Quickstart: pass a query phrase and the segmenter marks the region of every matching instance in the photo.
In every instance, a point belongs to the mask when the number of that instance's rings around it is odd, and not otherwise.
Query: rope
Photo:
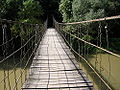
[[[91,88],[89,84],[88,84],[86,80],[77,67],[72,59],[72,58],[69,57],[68,52],[67,54],[65,50],[64,50],[67,55],[74,65],[77,70],[79,74],[86,83],[87,87],[88,85],[89,90],[91,90]],[[70,51],[71,49],[74,53],[74,51],[78,54],[72,47],[69,43],[61,32],[60,33],[65,41],[68,45],[70,47]]]
[[[108,78],[110,81],[111,71],[111,66],[110,57],[108,53],[108,67],[109,65],[108,70]],[[108,25],[105,26],[106,34],[106,39],[107,45],[107,49],[109,49],[109,37],[108,33],[109,33],[108,29]]]
[[[6,29],[7,25],[6,27],[5,23],[3,27],[2,25],[2,31],[3,29],[2,33],[3,31],[3,44],[6,40],[6,36],[5,38],[6,32],[5,33]],[[6,46],[5,44],[2,48],[3,54],[3,58],[7,57],[6,56]],[[4,82],[4,90],[7,90],[6,81],[5,79]],[[6,73],[5,68],[3,72],[4,72],[4,79],[6,77]]]
[[[13,23],[14,25],[14,23],[18,24],[31,25],[38,25],[42,26],[42,24],[34,24],[22,22],[18,21],[14,21],[5,19],[0,18],[0,22],[2,23],[5,22],[10,24]]]
[[[29,52],[33,46],[31,46],[24,55],[22,59],[20,60],[22,61],[16,64],[15,65],[13,69],[13,71],[10,72],[9,77],[13,72],[14,74],[14,71],[17,67],[18,65],[22,63],[26,56]],[[5,78],[1,80],[0,83],[4,82],[2,81],[8,78],[8,76],[5,76],[7,77],[3,77]]]
[[[107,83],[98,73],[97,71],[96,73],[96,71],[86,59],[74,50],[67,41],[66,41],[69,45],[72,51],[76,54],[82,59],[85,61],[85,62],[94,72],[101,80],[109,89],[109,90],[113,90],[112,89]],[[68,34],[70,34],[69,32]]]
[[[96,22],[108,20],[119,19],[120,19],[120,15],[116,16],[108,17],[106,17],[98,19],[90,20],[78,22],[68,23],[58,23],[57,21],[58,24],[63,25],[71,25],[78,24],[87,23]]]
[[[114,56],[118,58],[120,58],[120,55],[113,52],[109,51],[109,37],[108,26],[106,21],[109,20],[120,19],[120,15],[116,16],[108,17],[97,19],[91,20],[78,22],[68,23],[58,23],[54,18],[55,27],[61,34],[62,32],[62,35],[65,39],[66,41],[66,36],[69,36],[70,40],[70,42],[67,38],[67,45],[68,43],[69,47],[71,47],[73,52],[78,55],[81,59],[83,59],[86,63],[93,71],[99,78],[100,80],[100,87],[103,87],[103,83],[109,90],[113,90],[112,89],[109,82],[109,85],[107,81],[103,79],[102,75],[103,75],[105,71],[106,73],[106,68],[104,68],[102,67],[103,63],[101,62],[103,62],[102,57],[102,52],[103,52],[107,53],[108,57],[107,62],[108,60],[108,68],[107,72],[108,76],[107,80],[110,80],[111,74],[111,68],[110,55]],[[85,35],[89,36],[89,32],[87,27],[83,28],[84,32],[84,34],[80,31],[80,37],[79,35],[79,31],[77,31],[75,30],[79,28],[77,26],[79,23],[80,25],[86,23],[91,23],[93,22],[100,22],[99,24],[97,40],[97,45],[93,44],[90,42],[81,38],[84,37],[84,35]],[[88,57],[85,57],[89,55],[89,51],[88,51],[89,49],[87,45],[90,45],[88,46],[96,48],[95,57],[95,63],[92,67],[89,61],[87,61]],[[106,45],[107,49],[102,48],[102,29],[105,31],[105,35],[106,35],[105,39],[106,41]],[[79,41],[78,43],[78,50],[77,50],[73,47],[76,45],[73,40],[78,41]],[[104,30],[102,27],[102,25],[101,21],[105,21],[105,22],[106,25]],[[98,55],[100,52],[100,60],[98,63]],[[77,27],[73,26],[70,27],[67,25],[76,25],[76,26]],[[79,50],[81,46],[82,47],[80,51]],[[71,43],[71,38],[73,38],[72,41]],[[72,29],[70,28],[72,27]],[[79,48],[79,44],[80,46]],[[99,68],[98,66],[99,64]],[[119,59],[118,60],[119,62]]]
[[[10,42],[14,39],[18,38],[19,36],[18,34],[16,37],[12,38],[4,43],[0,45],[0,47]]]
[[[7,56],[7,57],[0,61],[0,63],[4,62],[5,60],[9,58],[15,54],[27,45],[30,41],[32,39],[36,36],[34,34],[25,44],[15,51],[11,54]]]
[[[42,28],[44,28],[42,24],[41,25],[35,24],[23,23],[15,21],[8,20],[4,19],[0,19],[1,24],[3,32],[3,42],[0,46],[1,48],[2,46],[3,56],[4,56],[2,60],[1,59],[0,64],[4,64],[4,66],[6,65],[6,67],[10,65],[9,64],[8,60],[12,58],[14,61],[14,66],[9,66],[13,69],[11,70],[13,71],[9,72],[9,67],[6,71],[6,69],[3,69],[3,72],[4,76],[2,80],[1,79],[0,84],[3,84],[3,89],[6,90],[18,90],[20,88],[19,84],[20,86],[21,84],[21,88],[24,82],[27,78],[27,69],[26,69],[31,60],[31,59],[35,52],[37,47],[39,44],[42,37],[44,33],[44,29]],[[11,31],[10,33],[11,37],[8,41],[8,37],[6,33],[8,28],[9,30],[10,28],[11,26],[15,24],[16,24],[20,25],[17,27],[20,28],[21,32],[22,33],[22,32],[26,33],[27,40],[23,40],[21,37],[22,34],[19,35],[13,36]],[[15,45],[14,40],[18,40],[16,39],[19,38],[20,36],[21,45],[16,51],[15,49]],[[20,62],[16,62],[15,57],[16,59],[16,54],[19,53],[20,51],[20,59],[19,57]],[[25,65],[23,69],[22,70],[22,65],[24,61],[24,58],[25,60],[27,56],[28,58],[26,63],[25,61]],[[21,69],[20,67],[20,75],[16,74],[18,73],[17,67],[20,65]],[[11,48],[13,51],[8,55],[9,48]],[[11,76],[14,75],[14,78],[12,82],[11,80]],[[25,80],[23,79],[23,75],[25,75]],[[10,27],[7,27],[7,25],[10,26]],[[6,64],[3,63],[4,61]],[[35,39],[36,37],[36,41]],[[31,31],[32,30],[34,31]],[[37,33],[34,33],[35,32]]]
[[[60,55],[59,50],[57,48],[55,43],[55,47],[58,53],[58,56],[60,57],[60,59],[64,68],[64,70],[66,70],[66,68],[65,66],[64,63]],[[68,77],[66,71],[64,71],[65,76],[67,81],[68,88],[69,87],[69,84],[68,84],[69,80],[68,80]],[[61,43],[60,44],[62,46]],[[71,89],[69,88],[69,90]],[[57,34],[58,35],[58,34]],[[57,38],[58,38],[58,37]],[[63,48],[63,47],[62,48]],[[63,49],[64,50],[64,49]],[[66,53],[66,52],[65,52]]]
[[[119,57],[120,59],[120,55],[114,53],[108,50],[95,45],[80,38],[70,33],[63,30],[65,33],[69,34],[73,37],[85,43],[97,48],[103,50],[103,51],[115,56],[115,57]]]
[[[27,61],[24,68],[23,67],[22,75],[24,73],[26,68],[28,65],[30,61],[30,60],[35,52],[36,50],[36,48],[34,48],[34,49]],[[16,82],[18,83],[21,77],[21,75],[17,78]],[[15,89],[15,84],[13,87],[13,90]],[[39,41],[39,39],[37,43],[38,45]]]

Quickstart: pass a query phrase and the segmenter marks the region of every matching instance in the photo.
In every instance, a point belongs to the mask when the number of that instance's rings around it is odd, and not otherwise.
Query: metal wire
[[[14,65],[13,71],[10,72],[9,76],[13,73],[14,73],[14,71],[20,63],[21,65],[26,56],[29,52],[33,46],[31,46],[24,55],[21,60],[22,61]],[[8,76],[5,76],[4,79],[3,78],[0,82],[1,83],[8,78]],[[14,59],[14,58],[13,57],[13,59]]]
[[[72,51],[78,54],[72,47],[70,43],[71,42],[68,42],[63,33],[59,32],[60,34],[68,45]],[[79,71],[79,69],[75,66],[78,71],[78,72],[82,77],[82,79],[86,82],[87,82],[84,77]],[[65,52],[68,56],[74,65],[75,65],[75,64],[72,59],[72,58],[69,57],[68,53],[66,53],[66,50]],[[86,83],[89,89],[90,90],[91,90],[91,89],[88,83]],[[62,31],[63,31],[63,30],[62,29]]]
[[[114,53],[108,50],[101,47],[98,47],[98,46],[84,40],[74,35],[69,33],[69,32],[64,31],[64,32],[69,34],[73,37],[85,43],[97,48],[103,50],[103,51],[115,56],[116,57],[120,58],[120,55]]]
[[[109,34],[108,30],[108,26],[107,22],[105,27],[106,35],[106,39],[107,45],[107,49],[109,49],[109,36],[108,32]],[[111,63],[109,53],[108,56],[108,67],[109,65],[108,70],[108,78],[110,81],[111,71]]]
[[[5,34],[6,36],[6,27],[8,27],[4,24],[3,26],[2,24],[3,36],[3,43],[4,43],[6,39]],[[6,56],[6,45],[5,45],[2,47],[3,51],[2,49],[3,53],[3,58],[7,57]],[[4,90],[6,90],[7,89],[6,84],[6,80],[4,80]],[[4,78],[6,75],[6,71],[4,69]]]
[[[2,60],[0,62],[1,64],[3,62],[15,54],[27,45],[30,41],[32,39],[36,36],[34,34],[25,44],[15,51],[11,54],[6,57]]]
[[[102,76],[104,72],[108,72],[108,78],[106,77],[109,81],[110,80],[111,74],[112,73],[111,68],[112,68],[111,65],[110,55],[114,56],[118,58],[120,58],[120,55],[112,52],[109,49],[109,37],[108,26],[106,22],[105,25],[106,23],[105,30],[104,29],[102,33],[102,23],[102,22],[108,20],[116,19],[120,18],[120,16],[112,16],[114,17],[110,17],[98,19],[86,21],[79,22],[67,23],[58,23],[58,22],[54,20],[55,26],[55,27],[59,33],[62,33],[62,35],[65,39],[66,37],[67,36],[69,36],[70,39],[70,43],[67,44],[69,45],[71,49],[72,47],[73,52],[74,52],[83,59],[86,63],[93,71],[99,78],[100,80],[100,85],[102,89],[103,87],[103,82],[105,86],[110,90],[112,90],[112,88],[110,84],[111,83],[109,83],[102,77],[100,76]],[[89,23],[92,22],[100,22],[99,25],[98,29],[97,33],[98,31],[98,36],[96,37],[97,39],[96,38],[97,42],[97,45],[94,44],[86,40],[83,40],[82,38],[84,35],[84,33],[82,37],[81,37],[77,31],[75,31],[77,26],[82,24],[83,23]],[[90,48],[94,48],[96,49],[95,58],[95,63],[94,65],[95,67],[92,66],[89,61],[86,60],[90,58],[88,56],[86,59],[86,54],[87,56],[89,55],[89,51],[88,46],[92,47]],[[107,53],[108,57],[107,62],[108,62],[107,66],[108,64],[108,71],[105,70],[107,69],[103,67],[103,58],[102,53],[104,53],[102,52]],[[104,44],[105,42],[102,42],[102,37],[103,39],[102,35],[104,34],[101,34],[104,32],[106,43],[106,44],[107,49],[103,48],[102,49],[102,44]],[[74,45],[73,40],[75,40],[79,41],[78,46],[76,46],[79,50],[82,46],[81,50],[78,52],[78,51],[74,49]],[[68,28],[70,25],[75,29],[73,30],[70,28]],[[87,34],[85,34],[89,36],[89,32],[87,28]],[[65,28],[59,28],[57,27],[62,27],[62,26]],[[67,39],[66,40],[69,42],[69,40],[69,39]],[[80,31],[81,34],[80,35],[82,35],[82,32]],[[98,63],[98,59],[100,59],[100,60]],[[119,59],[118,60],[117,58],[118,62],[120,62]],[[76,27],[72,26],[75,25],[76,25]],[[99,68],[99,72],[97,71]],[[77,28],[78,30],[80,29],[78,28]],[[85,32],[85,30],[82,31]],[[99,57],[97,56],[100,55]],[[80,44],[80,46],[79,48],[79,46]],[[73,38],[75,39],[72,39]]]
[[[91,65],[84,57],[79,54],[70,46],[73,52],[74,52],[85,61],[88,65],[94,72],[102,81],[109,89],[109,90],[113,90],[111,88],[106,82],[96,71]],[[85,41],[80,39],[74,35],[69,33],[65,31],[64,32],[68,34],[69,34],[73,37],[77,39],[85,42],[86,43],[87,43],[91,45],[91,43]],[[69,43],[69,45],[70,45],[70,44]],[[93,44],[93,46],[94,46],[94,45]],[[95,44],[95,46],[96,46],[96,45]]]
[[[0,84],[3,84],[4,86],[4,90],[18,90],[20,89],[27,78],[27,68],[29,64],[31,61],[31,59],[35,52],[37,47],[38,46],[45,31],[45,30],[43,25],[33,24],[24,23],[8,20],[1,20],[0,18],[0,22],[3,22],[1,23],[0,24],[1,25],[3,32],[3,42],[0,46],[1,48],[2,46],[3,58],[4,59],[0,60],[0,65],[6,65],[6,67],[7,69],[3,68],[3,71],[4,77],[1,79]],[[14,34],[13,36],[13,32],[10,31],[10,39],[7,35],[7,31],[12,29],[10,27],[12,27],[14,24],[19,26],[16,27],[20,29],[20,33],[16,35]],[[17,40],[20,40],[20,44],[19,48],[16,49],[16,44]],[[9,65],[9,63],[10,59],[13,59],[13,65]],[[20,65],[20,75],[16,74],[18,73],[18,69],[17,69]],[[19,62],[15,60],[16,58],[16,55],[19,60],[20,60]],[[12,69],[10,72],[8,66],[10,66]],[[12,82],[11,80],[12,74],[14,78]],[[7,27],[8,24],[9,27]],[[25,35],[23,34],[26,34],[26,37]],[[10,51],[10,53],[7,52]],[[20,55],[18,56],[17,56],[18,54]],[[8,49],[10,48],[11,50]],[[24,35],[24,38],[23,36]],[[26,65],[23,65],[24,64]]]

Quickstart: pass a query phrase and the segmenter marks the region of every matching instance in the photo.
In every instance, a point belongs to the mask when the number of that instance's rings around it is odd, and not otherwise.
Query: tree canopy
[[[79,21],[93,19],[104,17],[118,15],[120,14],[120,1],[118,0],[61,0],[61,2],[59,8],[60,11],[63,17],[63,22],[66,22]]]
[[[53,15],[58,19],[56,20],[61,21],[61,16],[62,14],[63,22],[69,22],[76,21],[87,20],[97,18],[105,17],[109,16],[118,15],[120,14],[120,1],[118,0],[1,0],[0,3],[0,18],[4,18],[7,19],[23,21],[37,22],[44,21],[48,15]]]
[[[60,18],[59,5],[60,0],[1,0],[0,3],[0,18],[2,18],[7,19],[20,21],[25,22],[36,23],[40,23],[46,19],[48,17],[46,16],[53,15],[57,17],[55,18]]]
[[[61,0],[59,7],[59,10],[62,15],[63,19],[63,22],[78,22],[83,21],[96,19],[100,18],[113,16],[120,15],[120,0]],[[102,22],[102,25],[100,26],[99,27],[100,23],[99,21],[98,23],[94,22],[81,24],[83,36],[82,35],[82,39],[86,40],[89,39],[89,42],[92,38],[92,42],[95,43],[96,43],[96,37],[98,34],[98,29],[101,28],[102,30],[102,40],[103,40],[102,44],[105,45],[102,47],[106,47],[105,41],[106,43],[105,30],[106,25],[109,29],[108,31],[109,35],[109,41],[111,41],[110,45],[110,49],[114,51],[114,50],[118,51],[120,50],[119,45],[120,35],[117,33],[120,33],[119,29],[120,27],[120,21],[118,20],[110,20],[112,21],[108,21]],[[75,31],[79,29],[73,25],[69,25],[71,26],[66,26],[66,30],[70,30],[74,33],[75,33],[77,32]],[[89,35],[85,32],[89,31]],[[104,35],[103,33],[104,31]],[[116,45],[116,49],[115,47]]]

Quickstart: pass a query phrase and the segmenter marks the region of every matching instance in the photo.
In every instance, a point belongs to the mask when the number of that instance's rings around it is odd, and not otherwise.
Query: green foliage
[[[12,36],[15,36],[19,35],[20,36],[22,40],[27,40],[29,37],[34,31],[34,28],[36,28],[30,25],[19,24],[15,24],[11,26],[10,31],[11,29]]]
[[[44,14],[43,10],[39,2],[38,1],[30,0],[23,0],[25,1],[21,0],[4,0],[0,1],[0,18],[4,18],[7,19],[14,20],[27,23],[42,23],[42,21],[40,17]],[[28,30],[25,32],[26,31],[22,32],[21,33],[21,28],[20,28],[21,26],[17,24],[13,24],[12,26],[12,23],[10,29],[12,33],[14,36],[19,35],[24,39],[27,38],[27,34],[29,33],[33,33],[29,30]]]
[[[58,19],[61,17],[59,10],[58,12],[59,8],[59,4],[60,0],[0,0],[0,18],[8,19],[12,20],[21,21],[27,20],[31,22],[29,23],[43,23],[40,21],[46,20],[47,16],[52,15],[50,16],[55,15],[56,19],[58,15],[59,18]]]
[[[19,34],[21,31],[20,26],[17,24],[13,24],[15,25],[12,25],[10,29],[13,35],[14,36],[19,35]]]
[[[78,21],[89,20],[97,18],[104,17],[104,9],[101,8],[101,4],[99,0],[88,0],[90,1],[86,0],[73,0],[72,8],[73,12],[73,17],[75,21]]]
[[[78,21],[83,21],[90,20],[98,18],[101,18],[105,16],[105,13],[102,5],[100,4],[102,4],[100,0],[73,0],[72,7],[73,15],[73,19],[75,22]],[[93,40],[94,34],[98,32],[95,32],[98,30],[96,30],[98,26],[98,25],[94,23],[83,23],[85,24],[81,24],[82,28],[82,32],[84,35],[80,38],[84,38],[82,39],[89,41]],[[87,35],[87,32],[88,30],[90,35]]]
[[[23,2],[23,6],[24,6],[22,10],[23,12],[23,16],[25,16],[25,13],[28,18],[29,16],[32,17],[36,17],[43,14],[42,8],[39,4],[39,2],[31,0],[26,0],[28,1]]]
[[[22,22],[27,21],[31,23],[40,23],[40,21],[42,21],[40,17],[44,14],[42,7],[38,1],[30,0],[1,0],[0,3],[0,18],[3,18],[13,20],[24,21]]]
[[[93,37],[89,35],[83,35],[85,36],[81,38],[83,39],[90,42],[92,39],[93,41]]]
[[[44,14],[43,11],[42,7],[41,6],[38,1],[31,0],[27,0],[23,2],[23,4],[22,9],[21,7],[19,13],[18,11],[19,17],[22,19],[19,21],[32,23],[37,23],[39,18]]]
[[[75,21],[80,21],[84,20],[85,16],[84,15],[89,12],[89,10],[91,6],[90,7],[90,2],[87,0],[73,0],[72,7],[73,13],[73,17]]]
[[[0,18],[2,18],[14,20],[17,18],[18,18],[18,16],[17,12],[19,11],[19,7],[21,6],[22,2],[21,0],[3,0],[2,2],[1,0],[0,11]]]
[[[93,19],[105,17],[106,15],[106,17],[108,16],[119,15],[120,13],[120,1],[118,0],[61,0],[60,8],[59,9],[63,17],[63,21],[66,22],[70,22],[71,20],[74,21],[80,21]]]
[[[72,15],[72,0],[61,0],[61,2],[59,8],[60,11],[63,16],[63,22],[70,22],[72,18],[71,19]]]
[[[120,15],[120,0],[61,0],[60,9],[59,9],[63,17],[63,22],[77,22],[89,20],[101,18],[106,17],[118,15]],[[119,20],[113,20],[111,21],[107,21],[101,22],[102,24],[100,28],[100,22],[93,22],[89,23],[79,24],[81,27],[81,38],[87,41],[89,41],[95,44],[97,43],[98,31],[101,27],[102,33],[102,47],[106,48],[106,39],[105,25],[109,25],[108,26],[109,31],[108,29],[109,38],[111,38],[110,43],[110,47],[111,51],[115,51],[119,50],[119,47],[115,47],[118,46],[115,41],[117,40],[112,41],[114,37],[115,38],[119,41],[119,37],[120,38],[118,34],[120,32],[119,30],[120,24]],[[76,26],[70,25],[72,26],[67,26],[63,29],[70,32],[71,32],[75,35],[79,34],[75,32],[80,29],[79,28],[78,29],[76,24]],[[69,13],[70,12],[72,13]]]
[[[5,0],[0,0],[0,17],[3,17],[6,13],[6,8],[5,10],[6,6]]]

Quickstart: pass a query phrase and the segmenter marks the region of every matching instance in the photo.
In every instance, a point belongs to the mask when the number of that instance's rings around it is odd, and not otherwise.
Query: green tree
[[[73,0],[72,8],[73,12],[73,17],[75,21],[80,21],[93,19],[98,18],[104,17],[104,9],[101,7],[102,3],[101,1],[97,0],[88,0],[90,1],[86,0]]]
[[[33,23],[37,23],[40,22],[41,18],[40,18],[44,13],[42,8],[38,1],[31,0],[27,0],[23,2],[23,6],[21,7],[19,12],[18,12],[20,19],[20,21]]]
[[[61,0],[59,8],[59,10],[61,13],[63,17],[63,22],[71,22],[72,20],[72,0]]]
[[[2,17],[6,14],[6,10],[5,7],[6,9],[6,4],[5,0],[1,0],[0,3],[0,18],[4,18]]]
[[[1,0],[0,3],[0,17],[2,18],[14,20],[18,18],[17,16],[18,16],[17,12],[19,11],[19,8],[22,4],[22,0]]]

